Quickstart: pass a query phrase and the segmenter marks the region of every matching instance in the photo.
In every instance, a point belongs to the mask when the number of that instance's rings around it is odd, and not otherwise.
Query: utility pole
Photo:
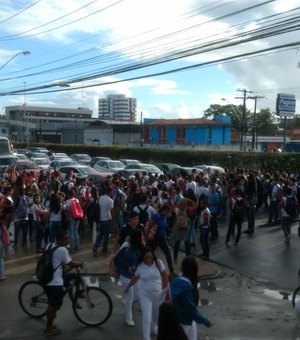
[[[253,151],[255,149],[256,133],[256,118],[257,100],[259,99],[263,99],[266,97],[262,96],[250,96],[246,98],[249,99],[253,99],[254,101],[254,108],[253,121],[252,138],[252,145],[251,147]]]
[[[253,91],[249,91],[245,89],[237,89],[238,92],[242,92],[244,96],[240,97],[235,97],[238,99],[243,99],[243,111],[241,123],[241,128],[240,147],[240,151],[244,151],[244,141],[246,134],[247,127],[246,116],[246,105],[247,93],[253,93]]]

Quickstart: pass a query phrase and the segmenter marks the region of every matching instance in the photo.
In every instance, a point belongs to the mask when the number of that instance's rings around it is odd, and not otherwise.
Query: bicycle
[[[69,291],[71,289],[76,288],[75,297],[72,306],[73,312],[78,321],[87,326],[94,327],[104,324],[111,316],[113,308],[112,300],[108,293],[102,288],[93,286],[89,286],[89,278],[94,274],[81,273],[79,268],[76,268],[76,273],[68,288],[65,288],[64,297]],[[47,296],[43,286],[36,280],[31,280],[24,283],[20,288],[18,294],[18,301],[23,311],[28,315],[34,318],[42,318],[47,314],[48,302]]]

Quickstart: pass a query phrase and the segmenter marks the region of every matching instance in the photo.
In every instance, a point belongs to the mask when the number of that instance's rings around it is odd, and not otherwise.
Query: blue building
[[[144,119],[143,134],[144,143],[158,145],[194,145],[192,146],[201,145],[229,145],[231,140],[231,116],[223,115],[217,115],[214,120],[209,120],[205,118],[193,119],[161,119],[157,120],[149,119]]]

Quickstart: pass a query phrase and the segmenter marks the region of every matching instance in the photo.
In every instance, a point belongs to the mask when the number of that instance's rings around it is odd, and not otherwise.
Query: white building
[[[107,119],[123,121],[135,121],[136,111],[136,99],[127,97],[123,94],[113,94],[106,97],[108,98],[100,98],[98,101],[98,115],[99,119]]]

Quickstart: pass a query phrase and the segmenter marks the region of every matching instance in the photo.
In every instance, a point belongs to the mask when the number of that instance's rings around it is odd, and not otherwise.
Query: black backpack
[[[61,246],[55,246],[51,248],[50,244],[48,247],[38,260],[37,265],[35,270],[35,274],[40,284],[44,286],[48,284],[53,278],[54,273],[58,268],[61,264],[54,268],[53,267],[52,259],[54,251]]]
[[[69,192],[68,184],[69,186],[70,181],[64,181],[61,186],[60,189],[60,191],[66,194],[67,196]]]
[[[286,212],[289,216],[290,217],[294,218],[297,214],[297,210],[295,198],[294,196],[287,196],[286,199],[285,206],[284,208]]]
[[[232,214],[237,217],[240,218],[242,218],[244,216],[245,208],[245,203],[243,198],[238,199],[234,198],[235,203],[234,206],[232,210]]]
[[[140,212],[139,213],[139,223],[143,224],[144,226],[146,223],[149,219],[148,213],[147,211],[149,206],[147,205],[146,205],[143,210],[140,206],[137,206]]]

